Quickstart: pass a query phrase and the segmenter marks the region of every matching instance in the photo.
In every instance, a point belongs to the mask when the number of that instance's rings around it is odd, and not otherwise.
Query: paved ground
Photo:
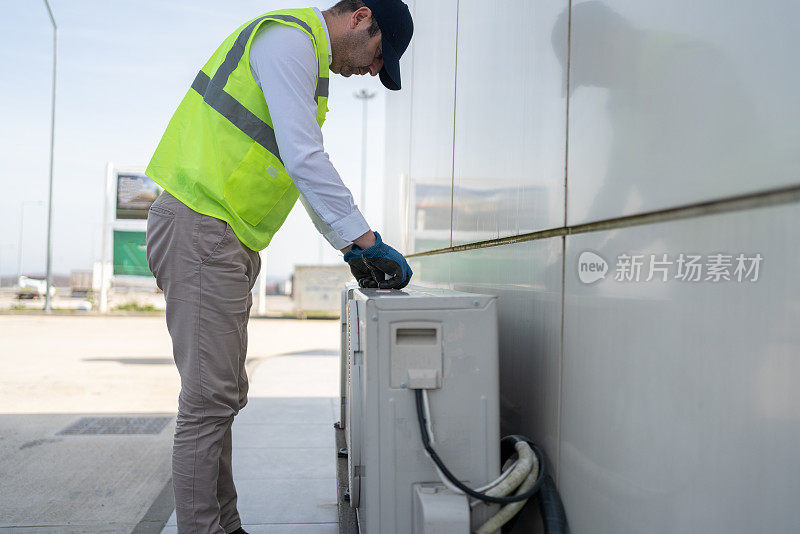
[[[109,310],[113,311],[120,307],[129,309],[133,304],[144,308],[149,306],[162,311],[166,308],[163,293],[145,289],[138,289],[114,288],[109,292],[108,299]],[[0,288],[0,311],[11,310],[19,311],[24,310],[38,311],[44,308],[44,298],[17,300],[15,289],[8,287]],[[66,310],[91,310],[96,305],[91,298],[76,298],[71,296],[70,288],[58,287],[52,301],[52,308],[57,311]],[[266,315],[273,317],[294,314],[296,305],[291,297],[282,295],[266,295]],[[252,311],[253,316],[257,315],[258,305],[256,298]],[[93,315],[96,312],[76,311],[83,315]]]
[[[163,317],[88,317],[1,315],[0,320],[0,481],[0,532],[129,532],[141,525],[156,527],[169,488],[171,444],[179,382]],[[234,469],[240,496],[240,512],[249,532],[330,533],[337,518],[332,423],[337,417],[334,398],[338,396],[339,321],[253,320],[250,324],[249,368],[251,379],[250,401],[234,424]],[[85,416],[112,416],[169,417],[169,424],[156,435],[61,435],[57,432]]]

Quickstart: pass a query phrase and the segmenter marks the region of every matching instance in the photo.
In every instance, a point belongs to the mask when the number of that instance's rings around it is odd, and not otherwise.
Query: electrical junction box
[[[401,290],[347,288],[342,297],[342,391],[344,398],[342,415],[348,454],[348,483],[351,506],[355,507],[361,534],[417,534],[470,532],[470,513],[473,526],[481,525],[498,507],[479,505],[470,511],[465,495],[450,494],[442,485],[422,444],[417,416],[414,389],[427,389],[435,442],[433,446],[448,468],[469,487],[480,487],[500,476],[498,344],[496,297],[412,286]]]
[[[459,534],[471,532],[469,504],[464,496],[453,492],[441,485],[418,485],[414,484],[414,534]]]

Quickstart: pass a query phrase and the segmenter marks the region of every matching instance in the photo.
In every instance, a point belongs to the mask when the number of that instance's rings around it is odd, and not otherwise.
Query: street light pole
[[[53,63],[52,84],[51,107],[50,163],[49,174],[48,210],[47,223],[46,277],[45,302],[45,311],[49,312],[52,311],[52,307],[50,291],[52,284],[52,209],[53,187],[54,147],[54,136],[56,92],[57,54],[58,32],[57,26],[48,0],[44,0],[53,29]]]
[[[360,208],[362,215],[366,215],[366,158],[367,136],[368,101],[373,98],[376,94],[375,92],[369,93],[366,89],[362,89],[358,92],[354,93],[354,97],[362,101],[362,143],[361,166],[361,185]]]

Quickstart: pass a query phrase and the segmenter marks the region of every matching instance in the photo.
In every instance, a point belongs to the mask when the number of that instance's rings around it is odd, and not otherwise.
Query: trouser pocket
[[[219,254],[224,247],[228,245],[233,233],[226,221],[212,217],[197,213],[193,234],[193,244],[196,256],[200,264],[204,264],[212,260],[215,256]]]
[[[159,207],[154,204],[149,211],[147,220],[146,237],[146,260],[151,273],[155,276],[158,287],[163,290],[163,278],[165,271],[165,263],[174,230],[175,218],[174,214],[168,210]]]

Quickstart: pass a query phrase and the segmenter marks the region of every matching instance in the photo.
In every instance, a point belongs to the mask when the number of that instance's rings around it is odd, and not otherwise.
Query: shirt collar
[[[332,61],[332,51],[330,38],[328,28],[324,18],[320,10],[316,6],[313,9],[320,20],[326,36],[329,63],[329,67]]]

